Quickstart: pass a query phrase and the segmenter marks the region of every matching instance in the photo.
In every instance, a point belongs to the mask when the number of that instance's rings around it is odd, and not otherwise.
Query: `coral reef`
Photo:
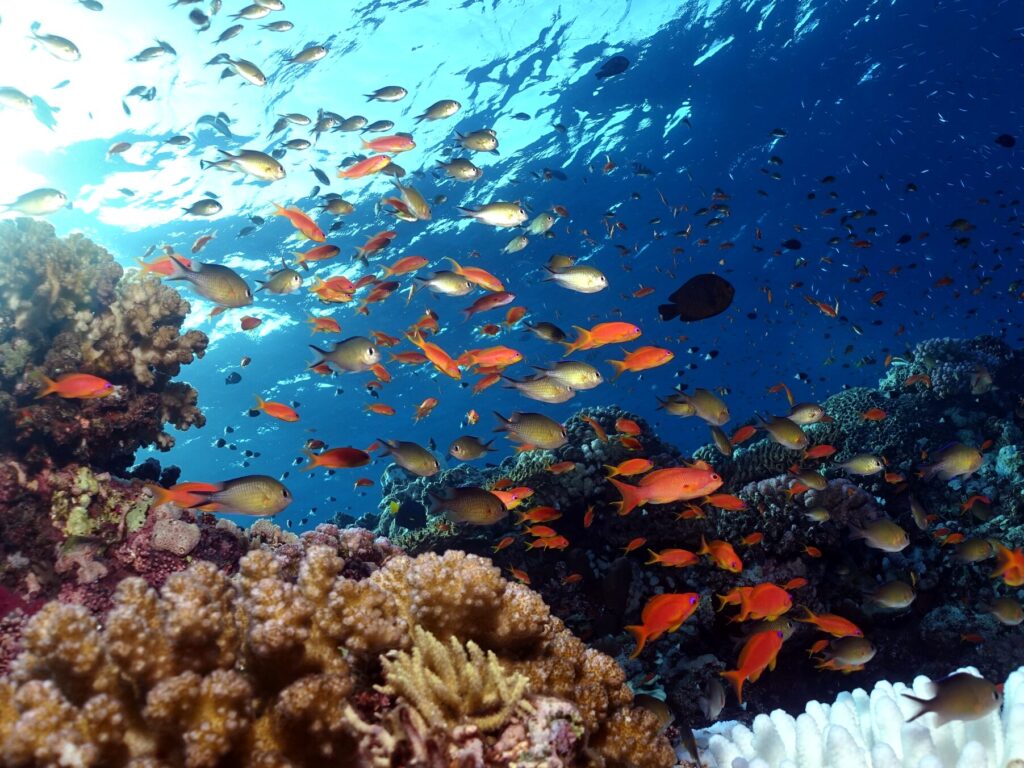
[[[167,422],[179,429],[203,425],[205,419],[197,406],[197,391],[185,384],[171,381],[182,366],[203,355],[208,339],[200,331],[179,332],[189,306],[174,289],[164,286],[154,277],[135,274],[127,278],[109,253],[79,234],[60,239],[49,224],[26,219],[0,223],[0,436],[0,451],[18,449],[31,464],[76,462],[121,473],[132,463],[136,449],[150,444],[167,451],[175,441],[164,429]],[[114,393],[101,399],[68,400],[55,396],[35,400],[44,375],[55,378],[68,373],[88,373],[103,377],[116,386]]]
[[[1024,598],[1022,590],[993,577],[992,553],[973,563],[960,556],[959,543],[995,539],[1012,548],[1024,546],[1024,459],[1024,355],[993,339],[926,341],[887,368],[878,387],[841,390],[821,403],[831,419],[804,427],[812,446],[832,445],[835,455],[815,460],[776,444],[762,431],[727,457],[708,444],[692,455],[711,464],[725,480],[721,492],[735,496],[746,508],[724,510],[702,501],[645,506],[622,518],[612,505],[620,496],[606,481],[603,466],[643,455],[660,468],[686,460],[656,437],[644,421],[617,407],[590,409],[568,420],[569,443],[558,450],[528,452],[484,470],[462,465],[428,478],[409,480],[395,470],[384,479],[383,513],[362,520],[417,552],[455,548],[492,556],[508,572],[529,582],[571,629],[599,649],[622,658],[634,647],[622,627],[638,623],[642,607],[654,594],[696,591],[703,597],[697,610],[670,639],[651,643],[636,660],[622,660],[635,690],[665,697],[677,717],[694,724],[706,723],[695,694],[716,683],[722,670],[733,666],[748,628],[730,621],[731,611],[718,611],[714,597],[742,585],[793,583],[792,601],[819,613],[835,613],[858,624],[878,653],[853,679],[862,686],[912,670],[932,676],[946,674],[949,657],[973,664],[991,679],[1005,678],[1018,658],[1014,627],[998,622],[987,610],[997,598]],[[838,692],[850,677],[815,668],[805,652],[822,634],[790,619],[776,673],[786,684],[756,683],[745,691],[750,711],[768,711]],[[449,485],[490,487],[500,480],[535,491],[510,517],[492,526],[457,526],[426,513],[426,496]],[[703,540],[731,542],[743,562],[742,574],[729,573],[705,558],[688,568],[672,568],[648,563],[650,552],[680,547],[697,553]],[[922,468],[940,448],[954,441],[983,449],[982,465],[968,477],[924,479]],[[558,515],[544,523],[570,542],[566,550],[527,549],[532,537],[513,518],[541,505],[555,507]],[[911,544],[901,551],[884,552],[852,538],[853,530],[884,518],[906,530]],[[888,608],[869,599],[882,586],[895,581],[913,583],[917,598],[908,607]],[[885,470],[870,476],[851,475],[838,465],[859,452],[885,457]],[[629,451],[613,428],[620,416],[640,422],[642,450]],[[792,466],[821,473],[823,489],[800,489]],[[599,441],[580,415],[592,415],[610,435],[609,443]],[[571,472],[554,476],[545,467],[563,461],[576,462]],[[929,370],[942,386],[906,379]],[[972,382],[980,367],[992,381]],[[882,419],[865,418],[871,408],[885,412]],[[725,714],[736,715],[730,694]]]
[[[522,765],[527,758],[548,765],[671,766],[675,756],[652,713],[632,707],[623,671],[611,658],[587,648],[551,615],[540,597],[522,585],[506,582],[488,561],[458,551],[410,558],[365,530],[324,528],[276,549],[256,549],[243,557],[233,578],[206,561],[169,576],[158,593],[141,578],[124,579],[116,589],[113,606],[99,625],[85,606],[49,603],[28,621],[10,676],[0,680],[0,758],[5,764],[40,765],[260,765]]]

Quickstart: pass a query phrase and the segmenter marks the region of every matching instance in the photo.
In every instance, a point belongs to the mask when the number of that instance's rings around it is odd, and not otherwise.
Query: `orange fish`
[[[909,377],[904,381],[904,386],[909,387],[922,382],[926,388],[931,388],[932,384],[931,377],[927,374],[917,374]]]
[[[717,490],[722,484],[722,479],[710,466],[703,462],[698,462],[691,466],[660,469],[644,476],[637,486],[628,485],[613,478],[608,479],[623,496],[619,506],[619,515],[628,515],[634,508],[648,503],[663,504],[699,498]]]
[[[273,418],[288,422],[294,422],[299,420],[299,415],[294,409],[282,403],[270,401],[264,401],[260,396],[256,395],[257,404],[257,408],[263,411]]]
[[[727,494],[714,494],[707,497],[704,501],[714,507],[731,511],[741,511],[747,509],[746,503],[741,499],[733,495]]]
[[[986,505],[991,504],[991,500],[988,496],[982,495],[971,495],[961,506],[961,511],[964,512],[971,510],[974,505],[980,502]]]
[[[606,345],[623,343],[637,339],[641,334],[641,329],[634,324],[623,322],[608,322],[599,324],[588,330],[577,326],[573,326],[577,333],[577,339],[571,342],[561,342],[566,348],[566,355],[572,354],[574,351],[594,349]]]
[[[384,155],[374,155],[337,172],[338,178],[356,179],[378,173],[391,163],[391,157]]]
[[[421,402],[417,407],[414,419],[415,423],[429,415],[434,408],[438,405],[439,401],[437,398],[429,397]]]
[[[365,478],[358,478],[354,483],[354,488],[363,487],[369,487],[374,485],[374,481],[372,479],[363,477]]]
[[[516,524],[521,524],[525,521],[534,523],[549,522],[562,518],[562,513],[553,507],[547,506],[542,506],[538,507],[534,507],[525,512],[517,513],[519,517]]]
[[[524,529],[525,532],[534,537],[543,538],[552,537],[557,535],[557,531],[549,526],[541,525],[534,525]]]
[[[709,543],[701,536],[701,547],[697,554],[709,556],[719,568],[734,573],[740,573],[743,569],[742,562],[730,543],[720,540],[714,540]]]
[[[734,446],[739,445],[754,436],[758,429],[752,425],[745,425],[737,430],[730,438],[730,444]]]
[[[594,517],[594,505],[589,505],[584,515],[583,520],[583,526],[585,529],[590,527],[592,525]]]
[[[504,549],[511,545],[516,540],[514,536],[505,536],[491,549],[495,553]]]
[[[499,334],[501,331],[501,327],[492,323],[488,323],[481,327],[480,326],[479,332],[484,335],[493,336]]]
[[[402,364],[415,365],[420,365],[429,361],[426,356],[419,352],[400,352],[398,353],[391,353],[391,360]]]
[[[806,301],[819,309],[824,314],[829,317],[834,318],[838,316],[839,306],[838,300],[836,300],[835,305],[831,306],[823,302],[819,301],[808,295],[803,296]]]
[[[560,582],[564,585],[581,582],[583,578],[582,574],[578,573],[573,573],[564,577]]]
[[[275,215],[286,217],[296,230],[308,239],[313,241],[322,243],[326,238],[324,233],[308,215],[296,207],[285,208],[274,202],[275,210]]]
[[[566,537],[559,535],[549,537],[536,539],[527,544],[525,549],[529,550],[537,548],[563,550],[569,546],[569,541]]]
[[[484,349],[469,350],[460,355],[457,362],[460,367],[472,367],[489,368],[497,370],[507,367],[521,361],[523,357],[519,351],[505,346],[495,346]]]
[[[370,369],[380,382],[385,383],[390,383],[392,379],[391,375],[383,365],[379,363],[373,365]]]
[[[873,407],[862,413],[860,418],[870,421],[879,421],[883,420],[887,417],[887,413],[883,410],[881,408]]]
[[[627,554],[637,549],[645,544],[647,540],[645,537],[636,537],[630,541],[623,549],[624,554]]]
[[[527,311],[526,307],[517,306],[508,308],[503,322],[507,327],[511,327],[517,324],[526,315]]]
[[[548,472],[557,475],[563,474],[574,470],[576,466],[575,462],[569,461],[564,461],[551,465],[546,468]]]
[[[449,262],[453,265],[453,271],[470,282],[486,290],[493,292],[503,292],[505,289],[503,283],[496,277],[482,268],[472,267],[463,267],[452,258],[446,257]]]
[[[624,371],[638,372],[655,368],[668,363],[675,357],[670,350],[653,346],[644,346],[626,353],[624,360],[607,360],[616,372],[613,380],[618,378]]]
[[[745,681],[756,682],[765,669],[774,670],[777,657],[784,640],[783,632],[779,630],[766,630],[752,635],[747,641],[741,651],[737,669],[719,673],[722,677],[733,683],[738,701],[742,704],[742,691]]]
[[[782,588],[788,591],[796,590],[805,586],[809,583],[807,579],[802,577],[794,577],[785,583]]]
[[[369,141],[362,140],[362,148],[371,150],[377,152],[387,152],[395,154],[413,149],[416,145],[410,134],[397,134],[390,136],[386,136],[373,139]]]
[[[357,258],[365,260],[369,256],[379,252],[389,245],[393,239],[397,236],[397,232],[389,230],[380,232],[371,237],[364,245],[356,248],[357,254]]]
[[[805,545],[803,552],[809,556],[813,558],[821,558],[823,554],[820,549],[811,545]]]
[[[310,471],[320,467],[329,469],[354,468],[365,466],[370,462],[371,458],[369,454],[361,450],[350,447],[340,447],[323,451],[320,455],[307,450],[304,452],[311,462],[303,468],[303,471]]]
[[[837,449],[830,445],[822,444],[810,448],[805,452],[804,457],[807,459],[817,459],[826,458],[834,454]]]
[[[637,458],[624,461],[617,466],[603,465],[609,472],[608,477],[625,476],[627,477],[645,473],[653,468],[653,462],[645,458]]]
[[[181,262],[184,267],[191,268],[192,264],[191,260],[181,255],[174,253],[170,253],[158,257],[151,262],[146,262],[139,258],[134,259],[142,269],[144,274],[148,274],[155,273],[164,276],[170,276],[175,269],[174,262],[171,257],[173,255],[174,259]]]
[[[619,440],[620,445],[628,450],[637,451],[643,450],[643,444],[635,438],[630,436],[621,436]]]
[[[635,436],[640,435],[642,431],[641,427],[633,420],[621,417],[615,421],[615,428],[618,433]]]
[[[489,374],[481,378],[473,387],[473,395],[478,394],[487,388],[497,383],[501,380],[501,375],[497,373]]]
[[[385,277],[402,275],[416,270],[426,265],[429,261],[425,257],[413,255],[400,258],[393,265],[383,267],[383,272]]]
[[[727,604],[738,604],[741,611],[731,620],[735,622],[741,622],[749,620],[762,620],[773,621],[789,611],[792,606],[792,598],[786,590],[771,583],[764,583],[751,587],[738,587],[723,598],[723,606]]]
[[[764,534],[760,532],[755,532],[742,538],[740,543],[746,547],[754,546],[761,543],[764,538]]]
[[[42,374],[43,388],[35,395],[37,399],[53,394],[65,399],[95,399],[110,396],[114,391],[114,385],[105,379],[89,374],[75,373],[61,375],[56,381]]]
[[[434,365],[437,370],[454,379],[461,379],[461,372],[457,363],[442,349],[437,345],[424,340],[418,332],[413,334],[407,333],[406,338],[421,349],[429,361]]]
[[[694,553],[688,550],[677,548],[672,549],[666,549],[659,552],[648,550],[650,554],[650,558],[646,563],[647,565],[654,564],[660,564],[667,567],[676,567],[680,568],[696,565],[699,561],[699,557]]]
[[[990,574],[991,579],[1001,577],[1007,586],[1016,588],[1024,585],[1024,550],[1020,549],[1011,550],[999,542],[992,540],[992,544],[996,553],[996,566]]]
[[[182,508],[192,508],[208,499],[210,494],[218,491],[221,487],[215,484],[196,482],[183,482],[172,486],[167,489],[152,483],[147,483],[145,487],[154,495],[153,508],[169,503]]]
[[[335,319],[328,317],[307,316],[307,320],[311,325],[312,329],[311,333],[313,334],[322,332],[327,333],[340,333],[341,329],[339,323]]]
[[[523,570],[512,567],[509,568],[510,573],[514,576],[514,578],[525,585],[530,585],[530,578],[528,574]]]
[[[629,658],[636,658],[642,651],[648,641],[654,641],[667,632],[675,632],[699,607],[699,595],[695,593],[667,593],[653,596],[644,606],[641,617],[642,624],[626,626],[626,630],[635,636],[638,645]]]
[[[466,423],[471,426],[476,424],[479,420],[479,415],[473,408],[466,413],[465,419]]]
[[[849,620],[834,614],[824,614],[816,615],[808,607],[802,607],[806,613],[805,617],[796,619],[798,621],[815,625],[821,630],[837,638],[850,636],[859,637],[864,637],[862,630]]]
[[[191,247],[191,252],[194,254],[198,253],[204,247],[213,239],[215,238],[215,234],[206,234],[208,235],[203,235],[196,239]]]
[[[382,403],[374,403],[365,406],[365,409],[370,412],[380,415],[391,416],[395,415],[396,411],[392,406]]]
[[[598,438],[602,442],[608,442],[608,437],[606,432],[596,420],[587,415],[582,415],[580,418],[592,428]]]
[[[306,252],[293,251],[297,258],[297,263],[303,266],[304,269],[308,269],[308,263],[327,260],[336,257],[340,252],[340,247],[328,244],[324,244],[315,247]]]

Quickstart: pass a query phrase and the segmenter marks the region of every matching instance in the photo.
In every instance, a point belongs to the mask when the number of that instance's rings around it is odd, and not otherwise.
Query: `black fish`
[[[659,305],[658,310],[662,320],[668,321],[678,317],[681,321],[690,322],[706,319],[722,313],[731,305],[735,292],[731,283],[714,274],[701,274],[690,279],[669,297],[670,304]]]
[[[1014,147],[1016,142],[1016,138],[1009,134],[1001,134],[994,139],[995,144],[1008,149]]]
[[[604,63],[595,75],[599,79],[603,79],[621,74],[627,70],[630,65],[630,61],[625,57],[620,55],[612,57]]]
[[[319,182],[325,186],[330,186],[330,179],[321,169],[311,166],[310,165],[310,169]]]
[[[780,244],[785,248],[791,250],[798,250],[802,248],[802,242],[796,239],[788,239]]]
[[[904,234],[899,237],[897,241],[896,241],[898,245],[903,245],[909,243],[912,239],[911,235],[907,234]]]

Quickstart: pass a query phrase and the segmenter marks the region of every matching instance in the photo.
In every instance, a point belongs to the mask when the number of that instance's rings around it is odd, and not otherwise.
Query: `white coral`
[[[912,688],[900,683],[879,682],[870,693],[860,689],[842,693],[832,705],[811,701],[806,705],[804,713],[795,718],[780,710],[757,716],[751,726],[737,725],[725,734],[711,735],[704,763],[711,768],[1024,768],[1024,666],[1011,674],[1005,683],[1003,709],[973,722],[954,721],[936,729],[933,715],[926,715],[908,724],[906,719],[916,713],[918,706],[900,694],[907,692],[925,699],[933,696],[929,680],[922,676],[915,679]],[[965,668],[976,675],[977,670]]]

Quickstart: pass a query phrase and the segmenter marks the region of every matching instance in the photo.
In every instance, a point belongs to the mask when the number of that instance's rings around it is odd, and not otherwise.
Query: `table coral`
[[[563,765],[671,766],[675,757],[651,713],[633,708],[623,672],[611,658],[587,648],[552,617],[541,599],[521,585],[507,583],[487,560],[458,552],[409,558],[365,531],[323,531],[319,538],[335,544],[300,542],[295,550],[258,549],[243,557],[234,578],[205,561],[168,577],[159,593],[137,577],[119,583],[112,608],[99,624],[85,607],[51,602],[30,620],[9,678],[0,678],[0,761],[26,766],[54,764],[69,758],[84,766],[157,765],[217,766],[226,765],[410,765],[414,754],[430,755],[464,765],[513,765],[515,735],[533,734],[521,749],[538,750],[539,729],[552,732],[546,750],[564,757]],[[445,717],[438,723],[422,692],[408,686],[412,667],[431,678],[430,701],[446,701]],[[417,667],[417,649],[444,647]],[[449,676],[441,672],[446,662],[462,663],[462,671]],[[533,712],[544,711],[542,722],[524,727]],[[353,616],[352,607],[376,606]],[[568,725],[584,731],[578,742]]]
[[[101,469],[124,471],[132,462],[136,449],[150,444],[167,451],[175,441],[164,428],[168,422],[180,430],[205,424],[193,387],[169,380],[185,365],[204,354],[208,338],[199,331],[180,332],[189,307],[175,290],[163,285],[153,275],[124,277],[123,270],[109,253],[79,234],[60,239],[49,224],[25,219],[0,223],[0,391],[0,450],[15,446],[32,463],[77,461]],[[75,371],[104,377],[118,387],[112,396],[93,400],[35,399],[44,374],[54,378]]]

